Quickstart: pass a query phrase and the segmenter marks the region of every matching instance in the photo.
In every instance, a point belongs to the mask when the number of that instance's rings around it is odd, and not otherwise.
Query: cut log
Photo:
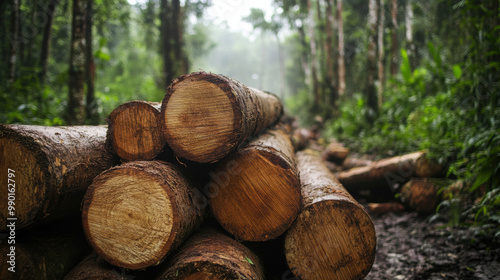
[[[282,114],[283,109],[279,99],[275,96],[246,86],[225,76],[200,72],[196,72],[179,77],[169,87],[162,103],[161,117],[163,132],[169,145],[177,155],[186,159],[197,162],[214,162],[219,160],[235,149],[244,141],[277,121]]]
[[[342,168],[345,170],[354,168],[358,167],[362,167],[371,165],[373,162],[373,161],[365,159],[353,157],[347,157],[344,161],[342,165]]]
[[[52,127],[24,125],[0,125],[0,149],[2,156],[0,160],[0,181],[10,185],[0,188],[0,202],[12,201],[12,210],[1,206],[0,215],[0,231],[7,230],[6,226],[9,218],[17,218],[16,225],[17,230],[30,226],[68,216],[79,211],[80,204],[87,188],[95,176],[117,163],[117,158],[107,151],[105,143],[107,127],[101,126]]]
[[[136,161],[124,164],[105,171],[96,178],[86,193],[83,204],[83,224],[86,235],[90,243],[94,248],[107,262],[120,267],[132,269],[140,269],[159,264],[170,251],[178,247],[203,220],[207,202],[203,198],[200,192],[195,189],[195,183],[180,169],[172,164],[158,161]]]
[[[417,152],[413,153],[386,159],[375,162],[368,166],[355,168],[339,173],[337,177],[341,184],[350,191],[365,189],[372,189],[378,187],[390,187],[392,190],[396,184],[403,184],[408,181],[410,177],[416,176],[421,177],[432,177],[442,172],[442,167],[436,163],[426,158],[425,152]]]
[[[323,153],[323,160],[328,161],[341,165],[349,154],[349,149],[348,149],[341,144],[336,142],[332,142],[328,144]]]
[[[301,211],[297,219],[287,233],[285,239],[285,254],[290,268],[295,276],[301,279],[362,279],[368,274],[374,261],[376,245],[376,236],[373,222],[362,206],[356,202],[328,170],[319,157],[315,155],[310,150],[297,153],[297,165],[301,178],[303,202]]]
[[[400,203],[396,202],[389,202],[385,203],[371,203],[367,204],[368,210],[371,214],[379,216],[382,215],[389,213],[398,213],[404,211],[405,207]]]
[[[253,141],[245,148],[241,149],[224,160],[211,175],[211,180],[205,188],[205,193],[211,199],[210,203],[212,212],[221,225],[238,239],[248,241],[263,241],[275,238],[285,232],[295,219],[300,209],[301,196],[300,191],[300,184],[295,165],[295,159],[291,142],[288,135],[279,130],[270,130]]]
[[[7,240],[3,240],[0,244],[0,260],[2,264],[0,272],[0,279],[22,280],[29,279],[46,280],[61,279],[87,254],[92,250],[86,242],[82,232],[81,225],[78,219],[74,219],[60,224],[51,225],[47,227],[37,227],[36,229],[15,233],[14,238],[16,244],[8,244]],[[13,270],[8,270],[11,266]]]
[[[401,201],[408,207],[414,210],[420,214],[426,216],[435,213],[436,208],[440,201],[440,197],[438,193],[442,180],[437,179],[425,178],[413,178],[408,182],[401,188],[400,197]]]
[[[258,258],[255,254],[242,244],[212,228],[205,228],[194,235],[180,247],[176,254],[171,257],[168,261],[168,267],[157,280],[186,279],[204,279],[208,280],[229,279],[248,279],[257,280],[264,279],[264,274],[263,269]]]
[[[310,142],[310,141],[317,140],[318,137],[317,134],[305,128],[299,127],[301,128],[298,128],[293,131],[292,140],[295,150],[298,151],[302,150],[308,147]]]
[[[150,160],[156,157],[164,148],[166,144],[161,128],[160,121],[160,115],[161,103],[157,103],[142,101],[133,101],[122,104],[111,112],[107,120],[109,125],[107,140],[109,146],[123,161],[146,160]]]
[[[128,273],[125,275],[115,267],[105,262],[96,252],[92,252],[92,253],[88,255],[76,266],[65,276],[64,280],[81,280],[98,279],[115,280],[119,280],[128,279],[127,276],[133,276]]]

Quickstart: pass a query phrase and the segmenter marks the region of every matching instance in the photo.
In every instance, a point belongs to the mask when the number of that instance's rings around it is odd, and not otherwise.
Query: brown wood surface
[[[92,253],[88,255],[76,266],[65,276],[64,280],[88,280],[95,279],[118,280],[123,280],[124,278],[123,273],[117,268],[105,262],[96,252],[92,252]],[[132,276],[131,274],[126,276]]]
[[[133,269],[140,269],[159,264],[169,252],[179,246],[201,223],[205,215],[206,203],[199,192],[195,191],[196,184],[180,169],[173,164],[157,161],[135,161],[118,166],[104,172],[97,177],[89,188],[84,199],[82,216],[85,233],[90,243],[99,254],[108,262],[116,266]]]
[[[186,279],[200,280],[239,279],[244,279],[253,280],[264,279],[264,272],[259,260],[255,254],[242,244],[211,227],[207,227],[195,234],[183,244],[175,254],[168,261],[167,268],[157,280]]]
[[[81,200],[87,188],[92,182],[93,178],[116,163],[118,159],[107,151],[105,143],[107,127],[102,126],[51,127],[27,125],[0,125],[0,181],[6,183],[5,187],[0,188],[0,200],[3,206],[8,200],[8,190],[7,185],[8,179],[15,180],[15,208],[13,216],[9,215],[7,206],[0,209],[0,231],[6,231],[7,217],[16,217],[16,230],[70,215],[78,212]],[[8,178],[8,168],[14,171],[15,177]]]
[[[426,216],[435,213],[437,207],[440,201],[440,195],[438,195],[439,187],[441,180],[437,179],[427,178],[413,178],[405,184],[401,189],[400,194],[400,198],[403,203],[408,207],[416,211],[420,214]]]
[[[179,156],[192,161],[201,162],[214,162],[219,160],[235,149],[246,139],[258,133],[265,128],[276,122],[282,114],[283,109],[279,99],[275,96],[256,89],[250,88],[237,81],[221,75],[202,72],[196,72],[179,77],[169,87],[162,103],[161,117],[163,132],[168,143],[175,153]]]
[[[370,270],[375,258],[376,238],[374,225],[370,217],[360,204],[356,202],[328,170],[319,157],[310,150],[297,153],[297,167],[300,173],[302,188],[302,209],[298,217],[286,234],[284,247],[288,264],[294,275],[300,279],[363,279]]]
[[[247,147],[242,149],[225,159],[211,175],[211,182],[205,187],[205,193],[209,196],[212,213],[222,226],[239,240],[254,241],[263,241],[275,238],[285,232],[296,217],[300,208],[300,184],[295,165],[295,157],[289,136],[280,130],[270,130],[253,140]]]
[[[109,125],[107,137],[107,142],[110,148],[124,161],[143,160],[151,160],[161,153],[166,144],[161,128],[160,121],[160,115],[161,103],[148,102],[144,101],[131,101],[121,105],[111,112],[107,120]]]
[[[415,152],[413,153],[394,157],[377,161],[367,166],[354,168],[346,171],[340,172],[337,176],[338,180],[349,190],[371,189],[382,186],[391,187],[396,184],[403,184],[410,178],[414,176],[423,177],[432,177],[442,172],[442,167],[427,158],[425,152]]]

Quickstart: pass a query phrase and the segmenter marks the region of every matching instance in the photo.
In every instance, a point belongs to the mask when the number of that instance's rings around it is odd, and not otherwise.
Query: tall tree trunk
[[[86,0],[73,0],[73,11],[72,26],[69,76],[69,92],[67,109],[65,117],[66,123],[69,125],[83,124],[85,115],[84,100],[85,65],[85,58],[86,42],[85,38],[86,30]]]
[[[379,0],[379,10],[377,43],[378,55],[377,59],[378,77],[378,107],[381,108],[383,101],[383,95],[385,83],[384,66],[384,40],[385,18],[385,13],[384,0]]]
[[[307,44],[306,40],[304,27],[303,22],[297,27],[301,45],[301,61],[302,67],[304,71],[305,77],[305,82],[310,88],[312,84],[311,71],[310,67],[308,65],[308,59]]]
[[[284,100],[285,96],[284,97],[285,83],[285,69],[283,53],[282,47],[278,32],[274,32],[276,38],[278,50],[279,65],[280,73],[280,84],[279,97]],[[260,80],[262,81],[262,77]]]
[[[335,22],[334,18],[333,13],[334,0],[326,0],[326,38],[325,42],[326,62],[326,68],[327,83],[330,94],[330,103],[334,113],[337,109],[338,105],[338,97],[336,84],[335,69],[335,53],[333,49],[334,28]]]
[[[415,46],[413,40],[413,23],[414,19],[413,6],[413,0],[408,0],[407,4],[406,5],[405,16],[406,34],[407,48],[407,52],[410,57],[415,56]]]
[[[47,18],[46,24],[45,24],[44,28],[41,48],[40,53],[40,63],[39,61],[40,68],[39,79],[40,83],[44,83],[47,71],[48,64],[48,60],[50,49],[51,33],[54,13],[56,8],[59,3],[59,0],[50,0],[47,6],[46,14]]]
[[[345,57],[344,36],[343,23],[342,12],[343,14],[342,0],[337,0],[337,10],[338,44],[338,84],[337,82],[338,89],[337,91],[339,96],[344,95],[346,87],[345,80]]]
[[[314,15],[313,17],[314,12],[312,6],[312,0],[307,0],[308,16],[308,22],[310,41],[310,55],[311,53],[309,64],[310,62],[311,74],[311,79],[313,94],[313,110],[315,113],[318,111],[320,102],[320,97],[317,73],[317,69],[316,58],[317,60],[316,44],[314,28]]]
[[[368,44],[367,71],[367,80],[365,88],[365,93],[368,107],[367,118],[368,122],[373,122],[375,118],[378,113],[378,106],[377,93],[375,85],[375,80],[377,68],[376,53],[377,31],[378,14],[377,11],[377,0],[369,0],[368,28],[369,32]]]
[[[162,87],[166,87],[175,79],[175,74],[173,68],[173,60],[171,56],[171,45],[169,41],[171,40],[171,28],[172,30],[171,21],[171,17],[170,13],[171,9],[170,4],[168,0],[161,0],[160,5],[160,11],[159,15],[161,24],[160,25],[160,52],[162,56],[163,60]]]
[[[19,12],[20,0],[12,0],[11,12],[10,35],[9,34],[10,39],[10,43],[9,56],[7,68],[7,76],[9,84],[13,83],[16,77],[16,68],[17,54],[17,50],[19,35]]]
[[[173,44],[174,54],[175,76],[178,76],[184,74],[188,71],[186,54],[184,53],[183,48],[184,43],[183,40],[183,17],[181,8],[180,4],[180,0],[172,0],[172,12],[171,16],[172,22],[172,28],[171,32],[174,40],[170,40]]]
[[[398,52],[399,54],[398,47],[398,26],[397,17],[398,1],[396,0],[391,0],[391,22],[392,20],[391,29],[391,33],[392,37],[391,42],[391,47],[390,72],[391,76],[395,76],[397,74],[398,66]]]
[[[86,23],[86,31],[85,38],[87,44],[85,58],[86,56],[86,65],[85,69],[87,90],[85,110],[86,112],[86,118],[91,125],[95,125],[99,124],[99,118],[98,107],[97,102],[95,96],[95,67],[93,51],[92,45],[93,39],[92,31],[93,13],[93,4],[94,0],[88,0],[87,6]]]

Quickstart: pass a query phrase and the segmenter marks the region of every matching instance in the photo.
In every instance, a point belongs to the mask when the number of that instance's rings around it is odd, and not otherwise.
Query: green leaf
[[[491,178],[492,174],[491,170],[484,170],[479,173],[470,190],[470,192],[474,192],[478,187],[485,183]]]
[[[453,73],[456,79],[459,80],[462,76],[462,71],[461,67],[457,64],[455,64],[452,69],[453,71]]]
[[[100,50],[97,50],[94,55],[95,57],[106,61],[110,60],[110,55],[105,53]]]
[[[408,55],[405,49],[401,49],[402,62],[401,69],[402,75],[405,83],[410,83],[412,73],[411,72],[411,68],[409,60]]]
[[[255,265],[251,259],[246,256],[245,255],[245,260],[252,265]]]

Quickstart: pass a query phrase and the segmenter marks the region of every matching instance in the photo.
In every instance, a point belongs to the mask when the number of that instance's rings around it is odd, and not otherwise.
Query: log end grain
[[[108,118],[109,127],[107,140],[113,151],[122,159],[126,161],[139,160],[150,160],[157,156],[163,149],[166,143],[161,130],[160,119],[160,103],[157,104],[143,101],[132,101],[121,105],[112,112]]]
[[[276,238],[288,229],[295,219],[300,211],[301,201],[300,184],[296,170],[287,160],[265,150],[255,149],[246,149],[238,152],[224,161],[221,165],[229,167],[215,173],[209,186],[211,190],[211,206],[212,212],[221,225],[238,239],[249,241],[264,241]]]
[[[191,187],[179,169],[170,164],[155,162],[146,162],[136,161],[108,170],[97,177],[89,188],[84,200],[82,217],[85,232],[89,241],[96,251],[108,262],[117,266],[132,269],[140,269],[159,264],[165,258],[169,251],[179,245],[201,220],[202,213],[201,204],[194,204],[194,196],[190,191]]]
[[[162,105],[161,119],[163,123],[163,132],[169,144],[176,154],[187,159],[200,162],[210,162],[221,158],[240,143],[238,137],[242,128],[242,111],[236,98],[235,89],[230,87],[227,80],[221,76],[215,76],[205,73],[196,73],[190,75],[182,76],[171,85],[168,90]]]
[[[369,272],[374,261],[376,245],[376,237],[373,223],[369,216],[359,205],[339,196],[336,200],[324,200],[320,202],[314,203],[303,209],[294,224],[287,233],[285,240],[285,252],[288,263],[294,275],[301,279],[363,279]]]

